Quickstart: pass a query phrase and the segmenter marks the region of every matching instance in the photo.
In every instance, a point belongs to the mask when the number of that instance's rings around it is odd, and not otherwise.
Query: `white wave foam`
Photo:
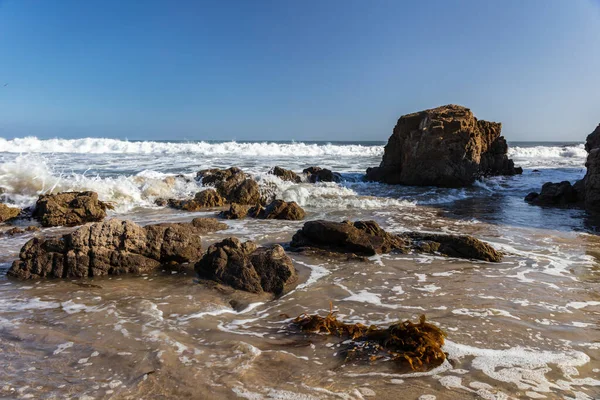
[[[266,157],[287,156],[341,156],[364,157],[383,155],[383,146],[350,145],[293,143],[255,142],[251,143],[227,142],[213,143],[203,142],[168,142],[146,141],[130,141],[113,139],[97,138],[67,139],[50,139],[44,140],[33,137],[26,137],[9,140],[0,138],[0,152],[15,153],[63,153],[92,154],[183,154],[206,155],[219,155],[238,154],[246,156],[262,156]]]
[[[526,147],[518,146],[509,148],[508,156],[514,160],[516,165],[526,168],[539,168],[576,167],[582,168],[585,164],[587,153],[583,144],[567,146],[540,146]]]

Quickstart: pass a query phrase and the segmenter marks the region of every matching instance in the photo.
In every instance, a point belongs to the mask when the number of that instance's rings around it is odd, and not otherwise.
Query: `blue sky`
[[[136,139],[339,140],[386,140],[399,115],[452,102],[470,107],[479,118],[503,122],[503,131],[509,140],[583,140],[600,121],[600,0],[458,1],[236,1],[158,1],[0,0],[0,137],[32,136],[45,137],[110,137]]]

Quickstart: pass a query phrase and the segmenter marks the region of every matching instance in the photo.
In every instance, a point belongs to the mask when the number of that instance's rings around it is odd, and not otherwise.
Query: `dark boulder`
[[[270,174],[274,175],[285,181],[291,181],[289,182],[299,183],[301,182],[301,178],[295,172],[276,166],[270,170],[269,173]]]
[[[392,184],[400,184],[422,186],[460,187],[472,185],[478,177],[489,175],[514,175],[522,172],[507,156],[507,143],[501,135],[501,124],[476,119],[470,109],[457,105],[449,105],[401,116],[384,150],[383,159],[379,167],[367,169],[367,179]]]
[[[259,203],[261,199],[260,189],[258,183],[240,169],[236,167],[232,167],[227,169],[213,169],[203,170],[197,173],[197,179],[201,180],[202,184],[206,186],[213,186],[221,196],[225,198],[227,202],[248,205],[254,205]]]
[[[33,216],[39,220],[42,226],[46,227],[59,226],[72,226],[81,225],[90,222],[95,222],[103,220],[106,216],[106,210],[113,207],[109,204],[98,200],[98,193],[89,191],[87,192],[66,192],[55,194],[41,195],[37,200]]]
[[[412,232],[401,235],[415,251],[427,253],[439,253],[446,256],[458,258],[474,259],[492,262],[500,262],[502,258],[502,254],[489,245],[471,236],[462,235],[429,234]]]
[[[305,216],[305,211],[295,202],[286,202],[282,200],[274,200],[265,207],[259,206],[252,207],[249,212],[252,217],[262,219],[296,220],[302,220]]]
[[[59,238],[33,238],[24,245],[19,254],[19,259],[14,262],[6,275],[22,279],[51,278],[77,278],[150,272],[162,266],[193,262],[197,261],[202,256],[201,235],[227,226],[213,219],[198,218],[189,223],[165,223],[142,227],[130,221],[123,221],[115,219],[83,226],[74,231]]]
[[[333,172],[329,169],[313,166],[303,170],[303,174],[307,175],[307,179],[310,183],[325,182],[341,182],[341,174]]]
[[[225,219],[241,219],[245,218],[248,214],[249,206],[241,205],[236,203],[232,203],[229,209],[221,212],[218,216]]]
[[[386,232],[374,221],[358,221],[353,223],[349,221],[339,222],[318,220],[306,222],[302,228],[293,237],[290,245],[291,249],[300,250],[314,248],[330,251],[369,256],[377,254],[387,253],[393,250],[400,250],[405,251],[405,244],[401,239]]]
[[[576,186],[567,181],[562,181],[564,182],[556,183],[548,182],[543,185],[540,193],[533,192],[528,194],[525,199],[528,202],[532,204],[544,206],[560,206],[564,207],[568,206],[579,205],[583,200],[582,195],[584,194],[578,191]]]
[[[210,246],[207,252],[195,266],[196,271],[200,278],[211,280],[228,285],[234,288],[254,293],[271,292],[277,295],[281,294],[286,286],[297,280],[297,275],[291,259],[285,253],[282,247],[277,245],[267,248],[258,248],[251,240],[243,243],[236,238],[231,237]]]

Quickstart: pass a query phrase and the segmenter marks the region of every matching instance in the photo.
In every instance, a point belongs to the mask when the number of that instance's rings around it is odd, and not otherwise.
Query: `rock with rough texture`
[[[245,218],[248,214],[249,210],[249,206],[242,205],[234,203],[232,203],[229,209],[221,212],[218,216],[225,219],[241,219]]]
[[[379,167],[367,169],[367,179],[386,183],[425,186],[460,187],[472,185],[478,177],[486,175],[515,175],[523,171],[515,167],[513,162],[507,158],[507,143],[501,135],[501,124],[476,119],[470,109],[456,105],[447,105],[402,116],[398,121],[384,151],[383,159]]]
[[[226,201],[213,189],[207,189],[196,193],[193,199],[186,200],[172,199],[167,200],[166,205],[170,206],[170,207],[187,211],[199,211],[205,208],[212,208],[224,206]],[[164,202],[154,202],[158,205],[164,204]]]
[[[405,243],[399,238],[386,232],[374,221],[358,221],[353,223],[349,221],[339,222],[320,220],[306,222],[303,227],[293,237],[289,247],[296,250],[315,248],[330,251],[370,256],[377,254],[387,253],[393,250],[405,251]]]
[[[207,252],[195,266],[195,270],[201,278],[215,281],[219,283],[228,285],[234,288],[254,293],[269,292],[278,295],[282,293],[286,285],[293,283],[297,280],[297,275],[291,259],[285,253],[282,247],[278,245],[266,248],[258,248],[251,240],[243,243],[236,238],[231,237],[210,246]]]
[[[451,257],[481,260],[491,262],[500,262],[502,258],[502,254],[489,245],[471,236],[464,235],[427,234],[414,232],[401,235],[415,251],[429,253],[439,253]]]
[[[203,170],[197,173],[197,179],[201,180],[202,184],[208,186],[213,186],[221,196],[225,198],[228,203],[236,203],[246,205],[254,205],[259,203],[261,199],[261,195],[258,183],[240,169],[236,167],[232,167],[227,169],[213,169]]]
[[[59,226],[72,226],[81,225],[90,222],[95,222],[103,220],[106,216],[106,210],[113,208],[109,204],[98,200],[98,193],[89,191],[87,192],[66,192],[55,194],[41,195],[37,200],[33,216],[39,220],[42,226],[46,227]]]
[[[302,220],[305,216],[305,211],[295,202],[286,202],[282,200],[274,200],[265,207],[259,206],[252,207],[249,212],[252,217],[262,219],[296,220]]]
[[[22,211],[18,208],[12,207],[10,207],[2,203],[0,203],[0,223],[4,222],[17,217],[20,213]]]
[[[295,172],[276,166],[270,170],[269,173],[270,174],[274,175],[285,181],[291,181],[289,182],[299,183],[301,182],[301,178]]]
[[[581,204],[583,200],[583,193],[579,190],[583,189],[580,186],[574,185],[567,181],[562,181],[564,182],[556,183],[548,182],[543,185],[540,193],[533,192],[528,194],[525,199],[528,202],[535,205],[548,206],[556,206],[567,207]]]
[[[341,174],[333,172],[331,170],[324,168],[313,166],[303,170],[303,174],[307,175],[307,178],[310,183],[325,182],[341,182]]]
[[[597,128],[586,138],[586,150],[589,152],[586,163],[587,172],[581,184],[584,190],[584,196],[583,194],[585,208],[590,211],[596,212],[600,211],[600,123]]]
[[[213,219],[196,218],[190,223],[164,223],[142,227],[132,222],[114,219],[84,226],[59,238],[44,239],[34,238],[27,242],[20,251],[19,259],[14,262],[8,272],[8,276],[24,279],[49,278],[78,278],[129,273],[146,273],[166,265],[173,265],[198,261],[202,255],[201,234],[214,230],[222,229],[227,226]]]

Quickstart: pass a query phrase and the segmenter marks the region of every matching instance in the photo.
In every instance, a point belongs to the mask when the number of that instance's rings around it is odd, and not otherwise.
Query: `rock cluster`
[[[457,235],[426,234],[413,232],[400,235],[394,235],[384,231],[375,221],[337,222],[318,220],[306,222],[303,227],[294,235],[290,244],[290,248],[297,251],[301,250],[314,249],[367,256],[395,251],[406,253],[412,251],[445,255],[451,257],[474,259],[493,262],[498,262],[502,259],[502,255],[490,246],[471,236]]]
[[[84,226],[59,238],[44,239],[34,238],[27,242],[20,251],[19,258],[12,265],[7,274],[21,279],[50,278],[77,278],[130,273],[146,273],[164,265],[194,262],[200,259],[202,252],[201,239],[200,235],[212,231],[226,228],[226,225],[214,219],[197,218],[190,223],[163,223],[142,227],[132,222],[114,219]]]
[[[278,166],[273,167],[268,173],[274,175],[285,181],[289,181],[295,183],[299,183],[302,181],[299,175],[298,175],[294,172],[290,170],[285,169]]]
[[[307,178],[310,183],[325,182],[341,182],[341,175],[328,169],[314,166],[303,170],[303,174],[307,175]]]
[[[220,207],[225,205],[225,199],[221,197],[217,191],[213,189],[207,189],[196,193],[194,199],[187,200],[169,199],[166,204],[173,208],[189,211],[199,211],[205,208],[211,208]],[[162,205],[162,202],[156,204]]]
[[[202,184],[206,186],[213,186],[221,197],[223,197],[229,203],[235,203],[249,205],[254,205],[259,203],[261,199],[260,189],[258,183],[240,169],[236,167],[232,167],[227,169],[213,169],[203,170],[197,173],[197,179],[201,180]]]
[[[235,203],[231,204],[229,209],[221,212],[219,216],[225,219],[242,219],[248,216],[259,219],[299,220],[305,219],[305,211],[295,202],[286,202],[282,200],[274,200],[265,207],[258,205],[252,207],[241,205]]]
[[[210,246],[207,252],[195,266],[195,270],[200,277],[228,285],[236,289],[243,290],[254,293],[270,292],[278,295],[282,293],[285,287],[297,280],[297,275],[291,259],[285,253],[282,247],[278,245],[270,247],[257,247],[255,243],[249,241],[242,243],[236,238],[231,237]]]
[[[106,210],[113,207],[109,204],[98,200],[98,194],[94,192],[89,191],[87,192],[66,192],[55,194],[41,195],[37,200],[33,216],[39,220],[42,226],[46,227],[59,226],[72,226],[81,225],[90,222],[95,222],[103,220],[106,216]]]
[[[587,136],[585,147],[588,152],[586,163],[587,171],[583,179],[577,181],[573,184],[567,181],[556,183],[548,182],[543,185],[540,193],[535,192],[529,193],[524,200],[534,205],[547,206],[570,207],[582,207],[589,211],[596,212],[600,211],[600,124],[593,132]]]
[[[398,121],[385,147],[383,159],[379,167],[367,169],[367,179],[392,184],[399,184],[423,186],[458,187],[468,186],[474,183],[476,179],[482,176],[499,175],[513,175],[522,173],[522,168],[514,168],[514,162],[507,157],[507,142],[501,135],[501,124],[477,119],[468,108],[456,105],[447,105],[402,116]]]

